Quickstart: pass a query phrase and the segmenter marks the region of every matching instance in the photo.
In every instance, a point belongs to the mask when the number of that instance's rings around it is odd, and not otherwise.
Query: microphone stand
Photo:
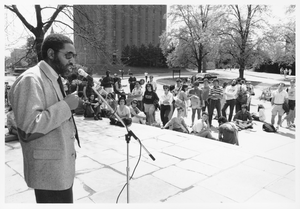
[[[126,172],[127,190],[127,203],[129,203],[130,199],[129,183],[130,179],[130,175],[129,156],[129,143],[132,137],[138,141],[142,147],[148,154],[153,161],[155,161],[155,159],[153,156],[146,148],[142,143],[140,139],[134,134],[132,130],[129,129],[129,128],[118,115],[119,114],[116,114],[115,110],[113,110],[107,102],[101,95],[98,91],[98,90],[94,85],[92,88],[93,90],[97,95],[107,106],[113,113],[115,117],[119,120],[126,129],[127,131],[127,135],[126,133],[125,138],[127,145],[127,163]],[[105,90],[101,90],[107,94],[108,94]]]

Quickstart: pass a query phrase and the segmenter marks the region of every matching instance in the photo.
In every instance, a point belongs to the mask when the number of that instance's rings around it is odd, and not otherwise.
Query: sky
[[[17,16],[10,11],[4,8],[4,38],[5,42],[4,51],[5,56],[9,56],[12,49],[21,47],[25,45],[28,36],[33,35],[25,27],[22,22],[18,18]],[[35,13],[33,5],[18,5],[19,10],[24,16],[28,20],[29,24],[30,22],[34,27],[36,23]],[[285,9],[285,6],[277,4],[275,6],[273,3],[272,8],[274,16],[274,23],[278,22],[283,19]],[[66,27],[62,27],[61,24],[54,24],[53,28],[55,32],[61,32],[63,31],[68,33],[72,33],[71,29]],[[46,9],[42,14],[44,18],[49,18],[54,11],[50,9]],[[57,17],[66,22],[71,22],[62,14]],[[40,5],[43,6],[51,6],[49,5]],[[47,32],[50,33],[50,30]],[[51,5],[56,6],[57,5]]]

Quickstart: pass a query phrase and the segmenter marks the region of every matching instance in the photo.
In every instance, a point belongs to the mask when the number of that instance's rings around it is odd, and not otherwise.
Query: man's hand
[[[71,110],[75,110],[78,106],[79,102],[79,98],[76,91],[71,94],[67,95],[64,99],[65,102],[69,105],[70,109]]]

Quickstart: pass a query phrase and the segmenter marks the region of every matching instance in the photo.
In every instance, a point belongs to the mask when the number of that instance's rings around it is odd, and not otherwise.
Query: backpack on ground
[[[266,122],[262,125],[262,129],[267,132],[277,132],[276,128],[272,125],[273,124],[267,123]]]

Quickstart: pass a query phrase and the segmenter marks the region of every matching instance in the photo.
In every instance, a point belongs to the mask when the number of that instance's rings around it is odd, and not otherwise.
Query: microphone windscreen
[[[86,77],[88,74],[82,69],[78,69],[78,74],[84,77]]]

